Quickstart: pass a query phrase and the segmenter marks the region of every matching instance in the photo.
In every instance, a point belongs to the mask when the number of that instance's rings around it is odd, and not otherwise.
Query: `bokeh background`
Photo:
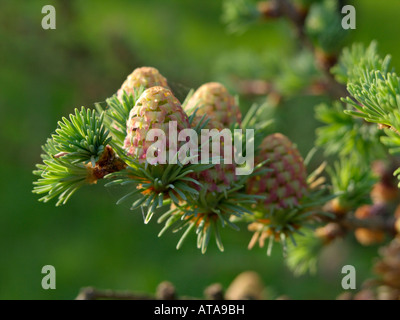
[[[220,253],[213,242],[204,256],[195,248],[194,237],[188,240],[180,251],[174,250],[179,235],[167,233],[160,239],[156,236],[161,227],[154,221],[144,226],[140,212],[131,212],[128,206],[116,206],[117,191],[107,190],[100,185],[85,188],[73,197],[66,206],[55,208],[54,203],[40,204],[37,196],[31,193],[35,163],[40,162],[40,147],[54,130],[59,119],[81,106],[90,107],[112,95],[131,71],[138,66],[155,66],[166,77],[179,98],[183,98],[191,88],[196,88],[205,82],[225,79],[226,60],[233,55],[245,61],[254,60],[250,53],[260,56],[273,52],[277,56],[291,49],[290,27],[283,21],[256,25],[243,35],[230,35],[221,21],[222,1],[167,0],[60,1],[1,1],[0,6],[0,137],[2,144],[0,161],[0,299],[73,299],[81,287],[90,286],[118,290],[153,293],[158,283],[166,279],[174,283],[179,294],[201,298],[205,286],[218,281],[226,288],[236,275],[245,270],[255,270],[260,274],[272,297],[285,294],[295,299],[331,299],[341,292],[341,266],[352,263],[356,268],[358,285],[371,275],[371,263],[376,255],[376,247],[363,248],[350,241],[336,246],[324,253],[318,274],[295,278],[284,265],[281,251],[276,247],[271,258],[267,257],[264,249],[246,250],[251,233],[244,228],[239,232],[223,230],[225,253]],[[400,48],[397,37],[400,27],[400,2],[396,0],[364,0],[355,2],[357,13],[357,28],[350,40],[368,43],[373,39],[378,39],[380,52],[393,54],[393,66],[400,66]],[[276,129],[286,134],[297,143],[304,157],[314,143],[314,131],[318,124],[313,115],[313,107],[324,97],[310,97],[301,93],[277,112],[281,120]],[[41,29],[41,8],[48,3],[54,5],[57,11],[57,30]],[[49,264],[55,266],[57,273],[57,290],[41,289],[41,267]],[[241,107],[244,112],[252,101],[241,96]],[[249,64],[243,63],[236,68],[246,74],[250,70],[241,70]],[[262,66],[254,69],[262,75]]]

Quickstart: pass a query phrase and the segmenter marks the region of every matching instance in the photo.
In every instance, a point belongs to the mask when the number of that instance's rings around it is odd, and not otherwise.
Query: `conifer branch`
[[[279,12],[291,22],[295,29],[297,37],[304,47],[310,50],[314,55],[316,63],[319,68],[323,73],[327,81],[327,85],[328,91],[336,98],[348,96],[348,93],[346,87],[336,81],[331,72],[331,68],[337,63],[337,56],[327,55],[322,51],[317,49],[311,40],[310,40],[305,31],[305,15],[300,12],[293,4],[290,0],[273,0],[276,4],[277,10]]]

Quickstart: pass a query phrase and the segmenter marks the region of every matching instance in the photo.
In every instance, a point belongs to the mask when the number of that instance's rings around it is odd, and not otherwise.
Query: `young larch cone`
[[[140,67],[142,68],[137,68],[129,75],[120,88],[117,93],[118,99],[122,100],[124,90],[128,94],[134,94],[134,90],[143,87],[147,89],[152,87],[159,86],[169,89],[169,87],[166,78],[162,76],[156,68],[150,67]]]
[[[194,174],[191,176],[203,184],[203,188],[202,186],[203,191],[214,192],[221,193],[230,188],[232,184],[236,179],[235,171],[236,167],[234,163],[234,151],[232,147],[231,163],[225,163],[224,144],[223,138],[221,139],[220,150],[220,163],[209,169]],[[204,129],[218,129],[219,131],[223,129],[222,123],[217,120],[211,118],[208,122]],[[193,128],[197,126],[202,121],[202,116],[196,114],[193,120],[192,125]],[[212,159],[212,141],[210,141],[209,146],[209,158]],[[202,160],[199,154],[199,162]],[[193,186],[198,189],[199,189],[199,186]],[[199,138],[199,143],[201,142]]]
[[[204,115],[203,122],[208,121],[204,129],[215,129],[222,130],[225,128],[229,128],[232,123],[240,122],[241,116],[239,108],[234,98],[222,84],[214,82],[203,84],[195,93],[184,107],[185,111],[190,114],[197,108],[196,114],[191,124],[193,128],[200,124]],[[195,174],[194,178],[198,179],[203,185],[204,190],[212,192],[223,192],[231,187],[232,183],[236,180],[234,158],[232,149],[232,164],[225,163],[224,150],[224,143],[221,138],[221,145],[220,149],[221,163],[216,165],[212,168]],[[211,142],[209,156],[212,157],[211,149]]]
[[[230,94],[224,85],[216,82],[210,82],[203,85],[197,89],[184,108],[189,113],[198,108],[196,115],[200,117],[204,115],[221,123],[223,127],[229,128],[232,124],[241,122],[241,115],[239,107],[236,102],[234,97]]]
[[[258,204],[268,210],[277,210],[290,208],[298,206],[300,199],[308,193],[307,177],[306,170],[303,159],[295,145],[285,136],[279,133],[275,133],[265,137],[260,146],[260,150],[259,154],[256,158],[255,163],[259,163],[269,159],[269,161],[263,166],[271,170],[262,176],[257,175],[249,179],[247,186],[247,193],[265,196],[265,200]]]
[[[146,89],[139,98],[135,106],[131,109],[127,123],[127,135],[124,143],[124,147],[128,155],[132,156],[142,162],[146,161],[146,153],[148,149],[155,141],[146,141],[146,135],[150,129],[162,129],[166,136],[166,146],[165,151],[168,152],[169,148],[169,121],[176,121],[177,127],[177,134],[182,130],[190,127],[189,121],[187,116],[183,110],[180,103],[170,90],[159,86]]]

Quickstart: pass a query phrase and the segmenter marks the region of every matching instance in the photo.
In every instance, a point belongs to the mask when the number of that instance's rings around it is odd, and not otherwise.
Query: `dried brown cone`
[[[120,171],[126,168],[126,164],[119,158],[118,158],[113,150],[108,144],[96,164],[94,168],[90,161],[86,166],[88,170],[88,175],[87,179],[88,183],[93,184],[97,183],[98,179],[103,179],[105,175],[115,172]]]
[[[391,287],[396,289],[400,289],[400,238],[395,238],[386,246],[381,248],[379,251],[381,257],[379,261],[374,265],[374,271],[379,275],[380,275],[384,284]]]

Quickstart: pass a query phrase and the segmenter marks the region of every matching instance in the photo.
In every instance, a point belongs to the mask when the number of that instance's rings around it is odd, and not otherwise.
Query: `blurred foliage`
[[[257,1],[253,0],[226,0],[223,4],[223,11],[222,20],[227,26],[229,32],[234,33],[241,33],[245,32],[249,25],[256,22],[261,16],[261,14],[257,8]]]
[[[367,160],[369,164],[376,159],[388,157],[384,147],[380,141],[382,134],[382,130],[379,130],[377,126],[373,125],[365,125],[365,121],[358,118],[350,117],[344,113],[344,106],[336,100],[330,108],[325,102],[315,107],[315,114],[318,120],[326,125],[317,128],[317,146],[326,145],[325,152],[328,155],[336,155],[345,156],[354,155],[361,159],[360,162]]]
[[[54,129],[56,121],[82,105],[90,107],[112,95],[131,71],[138,66],[149,65],[158,68],[166,77],[180,99],[191,89],[224,74],[218,70],[231,55],[248,62],[249,66],[236,63],[242,70],[231,70],[253,77],[266,79],[277,75],[263,65],[272,65],[285,77],[284,70],[292,67],[286,60],[295,44],[289,27],[282,21],[254,25],[251,31],[240,35],[227,35],[225,26],[221,24],[222,1],[154,0],[116,0],[111,3],[95,1],[53,1],[57,11],[57,30],[41,29],[41,9],[48,1],[3,1],[0,13],[0,58],[2,70],[0,74],[0,116],[3,121],[0,127],[0,137],[4,143],[0,169],[1,232],[0,299],[72,299],[81,287],[91,285],[104,288],[152,292],[161,280],[171,280],[181,294],[198,296],[209,283],[220,282],[225,286],[240,272],[251,269],[261,273],[264,282],[279,292],[294,298],[331,298],[340,292],[340,270],[343,264],[355,264],[360,282],[370,274],[370,263],[377,249],[347,246],[336,248],[335,254],[321,263],[326,266],[314,277],[295,278],[288,270],[282,268],[283,258],[277,254],[267,259],[264,249],[249,251],[242,245],[248,241],[251,232],[238,233],[223,229],[222,234],[231,247],[222,254],[212,245],[206,255],[201,255],[192,245],[183,246],[180,251],[174,250],[178,235],[167,235],[160,241],[156,236],[160,227],[155,224],[143,225],[141,213],[129,211],[129,206],[114,206],[121,194],[117,188],[106,191],[99,187],[86,188],[65,207],[59,208],[39,203],[36,196],[31,194],[34,164],[40,161],[40,146]],[[367,0],[357,3],[357,28],[352,37],[368,44],[372,38],[378,38],[382,52],[391,52],[394,57],[400,57],[400,48],[393,38],[393,30],[400,28],[398,15],[400,4],[397,0],[381,2]],[[311,96],[294,90],[294,94],[285,100],[276,111],[275,130],[283,132],[295,141],[303,155],[314,145],[314,130],[319,123],[312,118],[314,106],[327,98]],[[48,264],[55,265],[57,272],[57,289],[46,291],[41,288],[41,268]],[[241,107],[244,112],[255,100],[241,96]],[[394,59],[393,64],[399,66],[399,60]]]
[[[293,271],[295,275],[302,275],[308,272],[313,275],[317,274],[318,266],[318,257],[322,249],[323,251],[323,242],[317,237],[315,235],[313,231],[308,230],[304,232],[304,236],[298,235],[295,239],[297,244],[289,243],[288,248],[288,255],[286,263],[289,268]]]
[[[341,25],[342,16],[338,7],[338,2],[335,0],[324,0],[311,6],[305,22],[305,29],[307,34],[314,43],[316,47],[321,49],[327,53],[337,53],[349,35],[348,31],[343,29]]]
[[[370,71],[375,70],[379,70],[386,75],[390,70],[389,68],[391,60],[391,55],[386,55],[383,59],[379,55],[376,41],[372,41],[367,48],[362,43],[355,43],[349,48],[346,47],[343,51],[337,65],[334,66],[331,71],[339,82],[345,84],[350,81],[353,82],[357,82],[363,79],[363,73],[366,70]]]
[[[333,167],[329,167],[327,170],[331,178],[333,191],[334,193],[339,195],[337,199],[339,202],[341,207],[347,210],[355,209],[364,204],[371,204],[370,192],[371,188],[377,181],[377,180],[370,168],[369,164],[367,164],[358,157],[357,157],[352,154],[346,157],[341,157],[340,160],[334,163]]]

